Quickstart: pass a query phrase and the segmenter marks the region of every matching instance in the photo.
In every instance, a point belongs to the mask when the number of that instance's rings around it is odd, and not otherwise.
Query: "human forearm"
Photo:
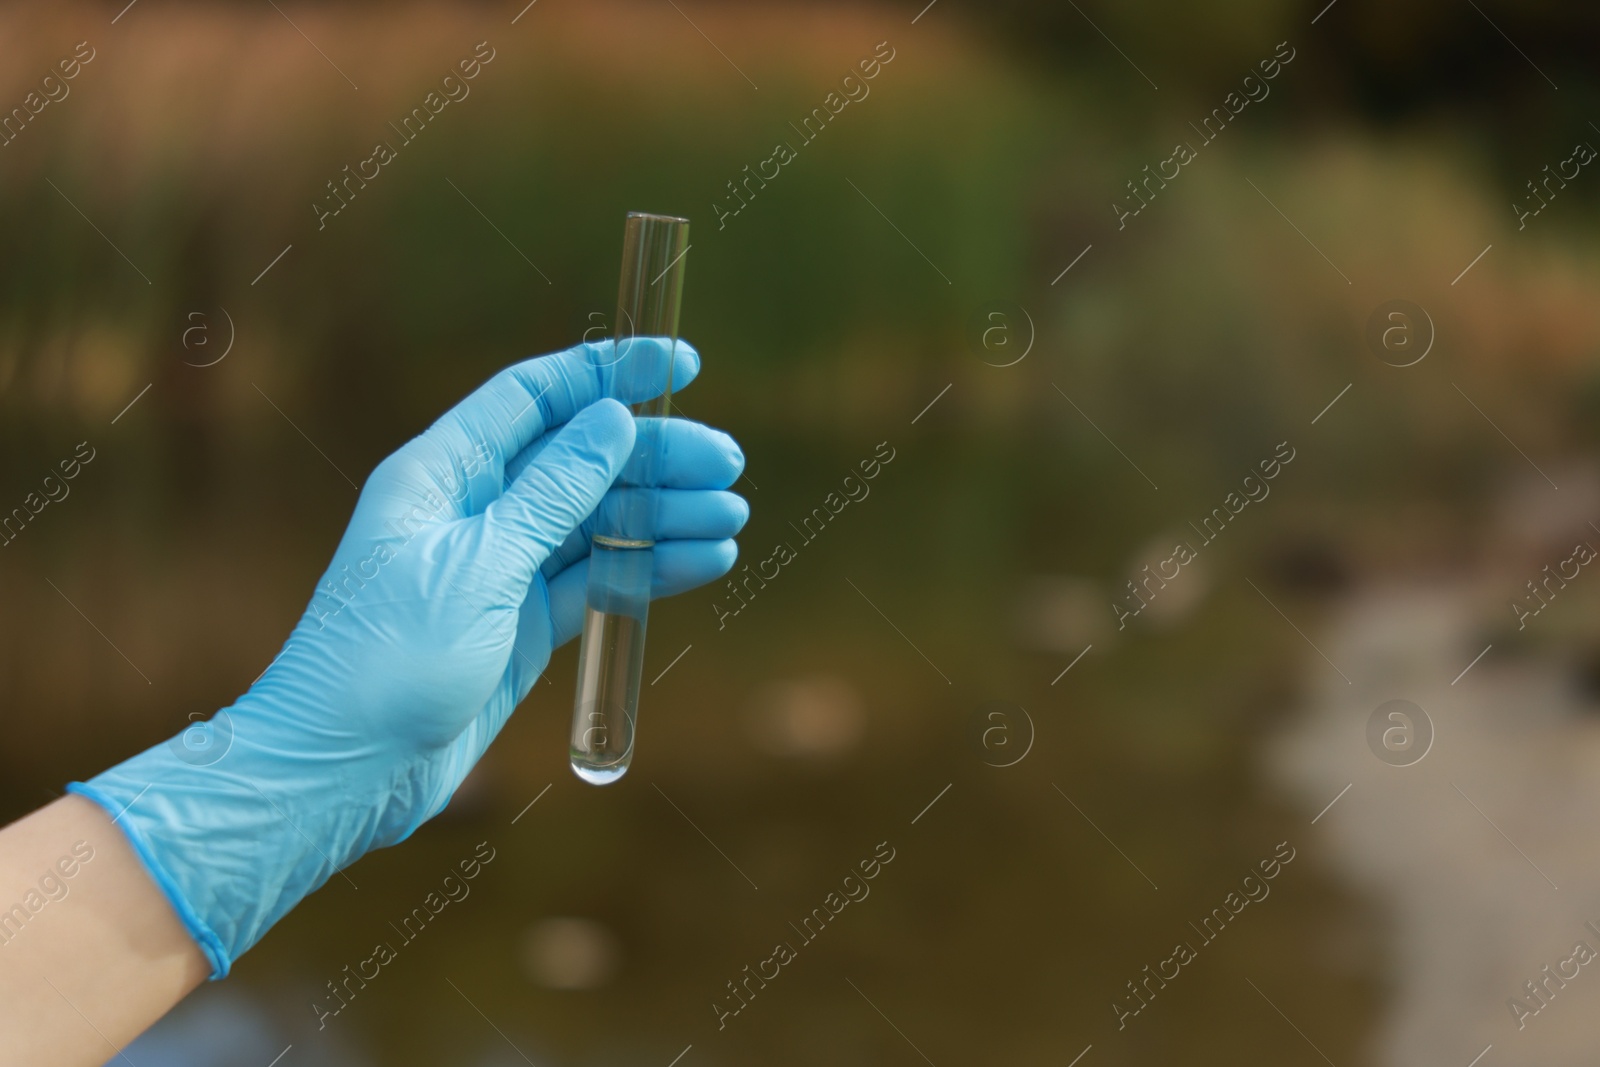
[[[0,1065],[7,1067],[95,1067],[117,1057],[117,1052],[206,978],[207,962],[110,817],[83,797],[66,796],[0,831]]]

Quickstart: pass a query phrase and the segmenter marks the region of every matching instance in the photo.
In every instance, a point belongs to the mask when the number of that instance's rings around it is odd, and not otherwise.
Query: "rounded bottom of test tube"
[[[629,766],[626,762],[601,766],[590,765],[574,759],[569,762],[573,772],[582,780],[593,785],[606,785],[615,782],[626,774]]]

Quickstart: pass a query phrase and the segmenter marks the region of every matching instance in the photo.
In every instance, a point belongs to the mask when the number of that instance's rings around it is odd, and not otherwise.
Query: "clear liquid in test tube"
[[[619,484],[615,508],[602,509],[602,523],[592,537],[585,615],[580,640],[577,685],[570,741],[571,767],[582,780],[599,786],[624,776],[633,757],[653,565],[655,493]],[[689,229],[688,219],[631,212],[626,218],[617,311],[612,342],[595,358],[611,365],[622,395],[644,395],[665,369],[666,389],[657,396],[632,407],[639,431],[629,466],[630,481],[639,486],[653,486],[660,457],[660,426],[671,410],[671,353],[676,341]]]

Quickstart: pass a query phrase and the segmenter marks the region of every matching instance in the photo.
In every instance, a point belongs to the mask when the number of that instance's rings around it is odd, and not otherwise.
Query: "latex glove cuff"
[[[225,977],[234,961],[301,900],[371,848],[388,828],[394,841],[409,835],[416,826],[385,827],[385,811],[406,810],[414,790],[424,787],[414,761],[374,760],[391,768],[388,774],[349,774],[350,762],[255,744],[251,741],[252,697],[248,695],[206,723],[197,723],[166,743],[157,745],[84,783],[72,782],[67,790],[95,802],[111,816],[210,963],[213,980]],[[415,806],[429,812],[449,801],[446,795]]]

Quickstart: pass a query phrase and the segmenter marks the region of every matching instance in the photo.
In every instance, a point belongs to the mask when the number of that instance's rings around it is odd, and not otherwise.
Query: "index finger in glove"
[[[577,412],[605,397],[633,405],[659,396],[670,383],[674,390],[687,386],[699,372],[701,358],[687,341],[672,342],[666,338],[640,337],[618,345],[609,340],[580,344],[565,351],[526,360],[503,369],[435,422],[422,437],[439,445],[465,469],[473,468],[484,445],[499,470],[527,446],[571,419]]]

